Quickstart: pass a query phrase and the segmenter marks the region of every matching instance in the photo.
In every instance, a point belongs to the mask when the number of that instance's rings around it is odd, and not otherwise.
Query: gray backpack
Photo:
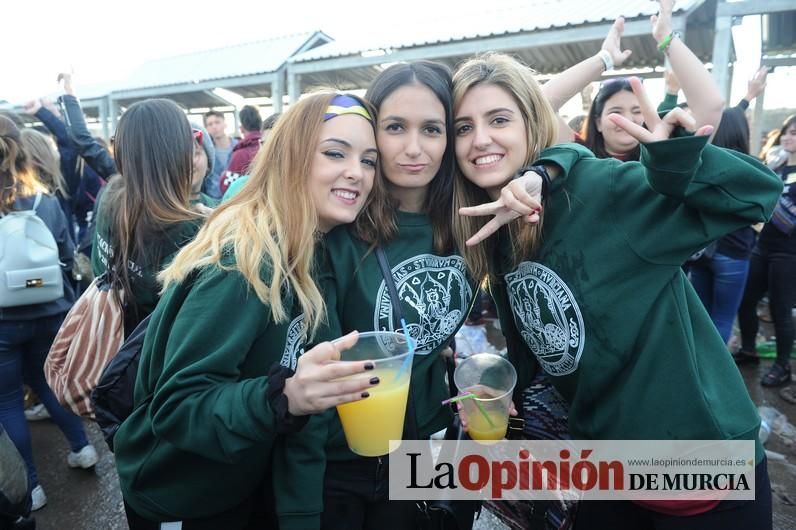
[[[64,296],[63,279],[58,247],[51,231],[36,212],[42,197],[41,193],[37,193],[32,210],[23,211],[12,211],[0,217],[0,308],[4,308],[52,302]]]

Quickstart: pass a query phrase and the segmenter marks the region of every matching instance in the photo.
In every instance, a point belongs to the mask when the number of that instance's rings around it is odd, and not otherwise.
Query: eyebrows
[[[514,110],[506,107],[500,107],[489,110],[483,114],[486,117],[490,117],[497,114],[507,113],[512,115],[516,114]],[[472,118],[469,116],[457,116],[454,121],[456,123],[464,121],[472,121]]]
[[[321,144],[330,143],[336,144],[345,147],[349,149],[353,149],[353,145],[349,142],[343,139],[332,137],[321,140]],[[373,148],[369,148],[364,151],[366,153],[379,153],[375,147]]]
[[[382,123],[393,122],[397,122],[404,123],[408,121],[407,119],[401,116],[390,115],[378,120]],[[427,124],[436,124],[444,126],[445,124],[445,120],[432,118],[423,120],[422,123]]]

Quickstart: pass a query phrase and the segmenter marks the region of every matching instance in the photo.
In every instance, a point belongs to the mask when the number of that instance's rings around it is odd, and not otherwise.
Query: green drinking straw
[[[445,405],[458,402],[467,399],[473,399],[476,398],[476,395],[472,393],[467,393],[459,396],[442,401],[442,404]],[[475,404],[480,412],[484,417],[492,428],[495,428],[495,425],[479,401],[475,399]]]
[[[396,374],[394,382],[397,382],[401,377],[404,371],[405,371],[411,367],[414,353],[415,349],[415,344],[409,335],[407,329],[407,325],[405,319],[401,319],[401,323],[405,337],[409,346],[409,352],[407,356]]]

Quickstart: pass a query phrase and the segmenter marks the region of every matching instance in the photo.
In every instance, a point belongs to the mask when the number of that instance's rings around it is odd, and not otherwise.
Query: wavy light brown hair
[[[277,122],[268,139],[256,155],[250,177],[243,190],[214,211],[193,241],[181,249],[171,264],[159,276],[165,290],[170,284],[182,282],[192,270],[210,266],[239,271],[262,302],[268,306],[275,322],[285,322],[290,316],[290,308],[285,305],[284,297],[288,287],[301,306],[309,328],[313,333],[325,318],[325,303],[312,277],[314,253],[318,227],[318,214],[311,195],[308,182],[312,167],[314,155],[327,108],[336,92],[324,92],[311,95],[290,106]],[[224,255],[234,254],[234,265],[222,263]],[[262,276],[264,266],[271,272],[267,283]],[[360,104],[375,114],[361,98]],[[374,189],[380,177],[376,174]]]
[[[538,157],[542,150],[554,144],[557,136],[557,120],[556,115],[533,76],[533,71],[510,56],[497,53],[488,53],[467,60],[458,67],[453,76],[454,116],[466,94],[473,87],[484,84],[490,84],[501,88],[511,95],[520,110],[527,132],[528,144],[528,155],[522,166],[527,165]],[[487,192],[470,181],[458,170],[454,184],[453,224],[456,241],[474,278],[482,280],[495,273],[492,257],[496,246],[496,237],[492,237],[473,247],[466,247],[465,241],[483,227],[489,219],[482,217],[466,217],[458,214],[458,208],[477,205],[492,201]],[[534,254],[540,242],[543,218],[536,225],[529,225],[518,219],[506,225],[514,250],[515,265]],[[506,175],[507,184],[513,175]]]
[[[47,189],[37,178],[30,166],[29,160],[22,144],[20,130],[13,121],[4,116],[0,116],[0,213],[5,214],[11,210],[15,201],[18,196],[25,197],[34,195],[38,192],[47,193]]]
[[[50,193],[58,192],[63,198],[69,198],[70,194],[66,183],[61,171],[59,161],[51,141],[47,136],[33,129],[27,128],[21,131],[21,140],[30,161],[32,169],[36,172],[40,181],[49,189]]]
[[[110,269],[124,291],[127,303],[134,307],[131,276],[127,263],[141,259],[159,268],[162,259],[166,257],[159,254],[163,243],[169,237],[167,231],[180,223],[198,219],[198,214],[189,207],[192,168],[193,138],[191,127],[183,111],[172,100],[152,99],[135,103],[126,110],[120,119],[114,141],[114,159],[120,175],[112,178],[106,187],[100,202],[101,215],[109,217],[111,244],[114,250]]]

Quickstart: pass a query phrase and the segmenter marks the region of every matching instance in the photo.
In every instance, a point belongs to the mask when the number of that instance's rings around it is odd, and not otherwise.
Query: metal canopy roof
[[[123,82],[116,85],[110,92],[111,98],[121,106],[126,106],[138,100],[153,97],[167,97],[187,108],[227,105],[230,103],[210,92],[215,88],[225,88],[245,98],[260,97],[271,97],[272,83],[278,82],[280,70],[291,55],[308,50],[332,40],[321,31],[286,36],[159,59],[146,63],[136,70]]]
[[[420,36],[411,40],[401,39],[407,28],[387,29],[379,36],[332,42],[292,57],[288,63],[288,74],[299,74],[301,92],[308,86],[328,84],[345,89],[364,87],[388,63],[424,58],[445,62],[452,66],[472,54],[491,50],[512,53],[542,74],[558,73],[595,53],[615,18],[623,14],[626,20],[623,47],[633,50],[627,68],[662,66],[663,58],[650,35],[649,16],[658,12],[658,3],[650,0],[530,0],[512,7],[453,17],[440,21],[430,21],[411,28],[412,33]],[[703,60],[710,61],[713,43],[713,16],[716,4],[714,0],[684,0],[677,3],[673,24],[685,34],[688,45]]]

